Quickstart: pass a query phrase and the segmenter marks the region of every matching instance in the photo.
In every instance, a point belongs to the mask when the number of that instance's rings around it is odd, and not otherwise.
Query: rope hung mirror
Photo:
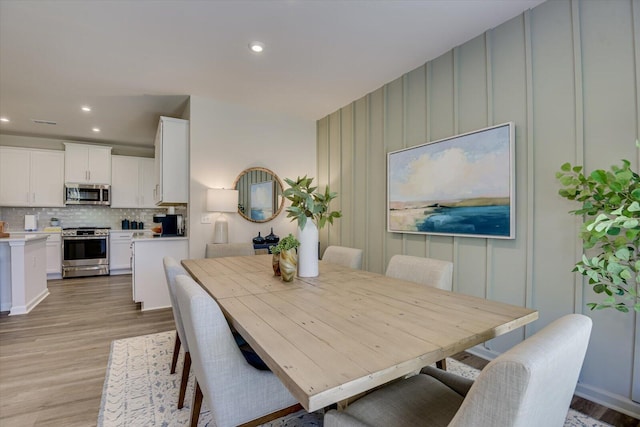
[[[244,170],[239,174],[234,183],[234,188],[239,191],[238,213],[248,221],[260,223],[267,222],[275,218],[282,211],[284,204],[284,198],[282,197],[283,185],[279,177],[272,171],[268,169],[260,167],[253,167]]]

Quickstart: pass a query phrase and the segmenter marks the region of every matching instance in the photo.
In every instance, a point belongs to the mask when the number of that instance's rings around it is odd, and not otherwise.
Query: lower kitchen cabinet
[[[60,279],[62,270],[62,256],[61,233],[57,232],[52,233],[40,232],[11,232],[11,237],[18,237],[23,238],[30,235],[38,235],[45,234],[47,235],[46,246],[46,269],[47,279]]]
[[[179,261],[188,258],[188,240],[185,236],[184,237],[134,238],[132,242],[132,260],[133,272],[132,276],[133,298],[135,302],[140,302],[142,311],[170,307],[171,303],[163,265],[163,258],[168,255]]]
[[[111,231],[109,235],[109,266],[111,275],[128,274],[132,273],[132,251],[131,247],[133,235],[133,231]]]

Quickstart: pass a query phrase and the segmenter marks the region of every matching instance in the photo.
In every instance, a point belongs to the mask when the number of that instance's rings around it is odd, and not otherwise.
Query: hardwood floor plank
[[[0,314],[0,417],[2,427],[21,426],[90,426],[96,424],[111,344],[113,340],[171,330],[175,328],[170,308],[142,313],[131,297],[131,275],[82,278],[48,281],[50,295],[28,315],[8,317],[7,313]]]

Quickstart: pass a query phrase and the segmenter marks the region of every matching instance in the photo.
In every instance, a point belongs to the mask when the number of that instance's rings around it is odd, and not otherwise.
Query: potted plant
[[[585,252],[573,271],[577,271],[588,278],[588,282],[594,292],[605,296],[601,302],[591,302],[586,305],[591,309],[601,309],[614,308],[620,312],[626,313],[633,309],[640,313],[640,302],[638,298],[640,263],[639,251],[640,241],[640,176],[630,168],[630,162],[622,159],[622,166],[612,166],[608,171],[601,169],[595,170],[588,175],[583,174],[583,166],[573,166],[569,163],[563,164],[556,175],[563,187],[559,192],[560,196],[581,203],[582,208],[569,212],[575,215],[583,215],[585,219],[580,232]]]
[[[283,280],[287,282],[292,281],[296,271],[297,261],[297,255],[296,250],[300,245],[300,243],[291,233],[279,241],[277,245],[270,247],[270,250],[273,255],[273,263],[274,273],[276,276],[281,275]]]
[[[327,223],[332,224],[334,219],[341,217],[341,211],[330,211],[329,206],[330,202],[337,197],[337,193],[330,191],[328,185],[323,192],[317,191],[317,186],[312,186],[313,179],[306,176],[293,180],[285,178],[285,182],[290,186],[283,193],[284,197],[291,201],[291,205],[286,209],[287,215],[292,221],[296,220],[298,224],[298,237],[300,241],[298,275],[302,277],[314,277],[318,275],[318,250],[319,232]]]

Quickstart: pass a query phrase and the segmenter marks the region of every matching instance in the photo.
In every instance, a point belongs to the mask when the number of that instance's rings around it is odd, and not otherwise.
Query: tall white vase
[[[315,277],[319,275],[318,264],[318,251],[319,233],[317,227],[311,220],[307,220],[304,228],[302,230],[298,227],[297,231],[300,244],[298,251],[298,277]]]

